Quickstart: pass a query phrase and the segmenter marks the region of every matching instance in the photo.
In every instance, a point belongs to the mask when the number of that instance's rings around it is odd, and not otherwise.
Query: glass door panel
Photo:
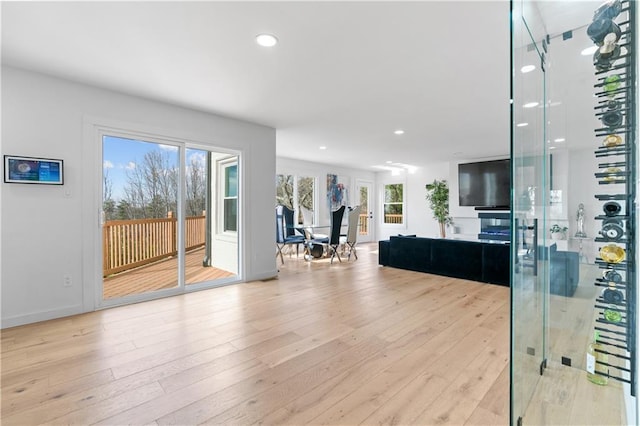
[[[373,193],[372,189],[374,183],[362,181],[358,181],[356,187],[356,197],[357,197],[355,205],[361,205],[361,211],[359,223],[359,228],[358,241],[363,242],[371,242],[373,239],[373,231],[372,227],[373,221],[373,209],[371,197]]]
[[[207,150],[202,148],[187,147],[185,159],[186,186],[185,249],[185,283],[188,288],[193,288],[230,282],[238,278],[238,160],[236,156]]]
[[[546,112],[546,73],[544,67],[545,48],[542,42],[542,27],[533,1],[512,2],[512,43],[512,178],[512,215],[513,225],[512,250],[513,260],[511,292],[512,296],[512,396],[512,424],[518,424],[518,419],[525,416],[546,362],[548,255],[546,240],[547,189]]]
[[[179,146],[108,135],[102,137],[103,164],[102,183],[102,245],[103,269],[102,300],[109,301],[125,298],[138,298],[142,295],[179,288],[178,218]]]

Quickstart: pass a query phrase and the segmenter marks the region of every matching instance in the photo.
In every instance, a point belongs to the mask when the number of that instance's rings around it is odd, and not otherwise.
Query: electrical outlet
[[[70,275],[65,275],[63,278],[63,286],[66,287],[71,287],[72,285],[72,279]]]

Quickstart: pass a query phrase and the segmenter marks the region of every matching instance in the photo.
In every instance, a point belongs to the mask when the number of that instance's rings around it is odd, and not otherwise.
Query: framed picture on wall
[[[347,206],[349,193],[348,188],[347,179],[342,178],[335,174],[327,174],[327,198],[329,210],[330,212],[337,209],[343,205]]]
[[[54,159],[31,157],[4,155],[4,183],[36,184],[59,185],[63,185],[63,159]]]

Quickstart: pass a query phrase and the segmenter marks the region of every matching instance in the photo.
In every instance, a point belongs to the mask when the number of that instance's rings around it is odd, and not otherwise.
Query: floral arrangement
[[[568,229],[569,228],[565,226],[561,226],[557,224],[554,224],[550,229],[550,231],[552,234],[557,233],[565,233]]]

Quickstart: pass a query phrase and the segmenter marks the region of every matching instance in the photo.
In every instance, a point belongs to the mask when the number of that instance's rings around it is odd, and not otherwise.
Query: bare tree
[[[124,219],[153,218],[167,217],[168,212],[177,212],[177,195],[180,182],[179,171],[175,157],[171,152],[151,151],[144,155],[142,162],[138,163],[132,162],[126,173],[126,183],[123,189],[124,197],[114,209],[119,217]],[[206,207],[206,162],[202,155],[191,155],[186,172],[186,200],[187,216],[200,216]]]
[[[127,182],[124,188],[124,200],[132,218],[158,218],[167,217],[168,212],[175,212],[177,204],[178,170],[175,160],[170,157],[170,153],[157,151],[150,151],[145,154],[142,162],[127,170]]]
[[[280,204],[285,206],[291,209],[294,209],[294,192],[293,188],[294,178],[292,175],[276,175],[276,204]]]
[[[116,218],[116,204],[113,198],[113,184],[110,178],[108,169],[105,169],[103,173],[103,209],[105,220],[112,220]]]
[[[315,179],[312,177],[299,177],[298,180],[298,201],[299,205],[313,211],[313,205],[314,185]]]
[[[186,200],[187,216],[200,216],[206,207],[206,167],[204,158],[198,155],[192,155],[189,160],[186,173]]]
[[[134,161],[127,170],[126,175],[127,181],[123,189],[124,197],[120,205],[125,207],[120,212],[127,215],[127,219],[138,219],[147,217],[146,214],[146,206],[149,201],[147,198],[145,179],[143,174],[137,164]]]

